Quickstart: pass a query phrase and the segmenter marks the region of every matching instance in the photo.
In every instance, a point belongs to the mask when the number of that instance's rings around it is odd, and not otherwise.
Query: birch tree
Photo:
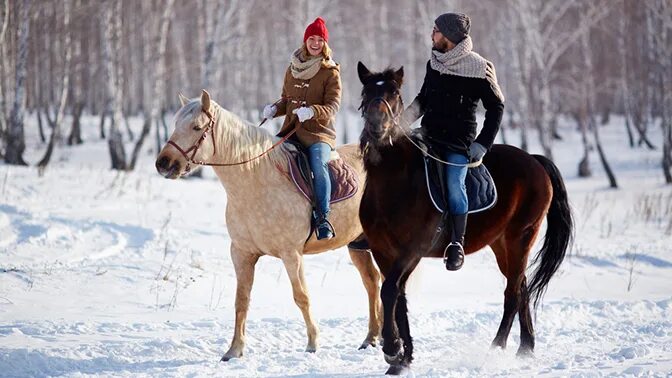
[[[122,113],[122,87],[120,83],[119,75],[118,42],[120,38],[121,27],[120,10],[121,2],[109,0],[104,3],[103,12],[103,19],[102,26],[104,29],[101,54],[102,58],[102,62],[106,76],[106,95],[108,96],[106,112],[111,115],[111,121],[108,139],[108,144],[111,160],[111,165],[112,169],[121,170],[127,170],[126,156],[120,126],[123,118]]]
[[[145,112],[145,118],[141,134],[134,148],[129,168],[134,169],[140,152],[146,138],[151,130],[152,122],[158,120],[160,109],[162,104],[161,101],[164,91],[164,85],[166,77],[165,62],[166,45],[168,37],[169,28],[173,13],[173,6],[176,0],[167,0],[162,6],[162,16],[160,20],[159,27],[156,32],[155,43],[152,43],[154,52],[154,62],[156,62],[155,68],[149,71],[147,76],[151,78],[151,81],[154,85],[154,90],[149,101],[150,107],[148,112]]]
[[[23,165],[27,165],[23,158],[23,154],[25,150],[24,119],[25,107],[28,42],[31,4],[31,0],[24,0],[18,7],[18,44],[16,60],[15,77],[15,95],[8,128],[7,139],[7,145],[5,153],[5,162],[8,164]]]
[[[7,127],[7,116],[5,111],[6,105],[4,78],[6,54],[5,37],[9,22],[9,15],[10,11],[9,4],[9,0],[3,0],[1,4],[0,15],[0,158],[4,157],[4,149],[5,135]]]
[[[38,163],[39,172],[42,174],[49,163],[55,147],[55,141],[60,135],[60,130],[68,96],[68,92],[70,88],[70,64],[72,53],[72,48],[70,28],[70,0],[64,0],[63,5],[63,31],[64,37],[63,46],[64,50],[63,71],[60,96],[53,122],[49,121],[52,126],[50,139],[44,155]]]

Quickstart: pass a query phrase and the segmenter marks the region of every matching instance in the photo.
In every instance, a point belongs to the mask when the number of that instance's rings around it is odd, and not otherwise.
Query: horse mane
[[[214,133],[217,137],[217,150],[212,159],[217,162],[241,162],[255,157],[269,150],[278,139],[268,131],[242,119],[237,115],[225,109],[211,99],[211,106],[216,123]],[[271,150],[262,157],[251,162],[237,166],[247,172],[267,160],[274,164],[284,164],[287,158],[285,153],[288,148],[283,144]],[[195,110],[200,111],[201,104],[200,99],[194,99],[187,104],[176,114],[176,118],[193,115]],[[223,157],[223,151],[227,151]]]

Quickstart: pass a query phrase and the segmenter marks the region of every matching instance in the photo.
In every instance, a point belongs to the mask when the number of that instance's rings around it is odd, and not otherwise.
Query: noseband
[[[399,111],[395,112],[387,100],[381,96],[377,96],[370,100],[366,105],[362,104],[359,108],[364,110],[363,118],[367,123],[371,124],[371,123],[368,117],[369,110],[372,105],[377,102],[381,102],[385,105],[386,109],[385,114],[391,119],[394,126],[399,126],[399,120],[404,109],[403,105],[403,101],[400,95],[399,97],[398,110]]]

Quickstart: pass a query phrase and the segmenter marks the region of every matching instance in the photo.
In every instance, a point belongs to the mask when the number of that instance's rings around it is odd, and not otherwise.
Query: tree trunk
[[[589,155],[590,151],[590,146],[588,138],[587,128],[585,118],[582,114],[577,113],[575,116],[579,128],[581,132],[583,147],[584,156],[580,162],[578,168],[578,177],[591,177],[592,173],[590,167]]]
[[[130,123],[129,117],[125,115],[123,118],[124,120],[124,124],[128,135],[129,141],[133,141],[135,138],[134,134],[131,128]]]
[[[27,63],[28,40],[30,17],[31,0],[25,0],[19,5],[18,26],[18,46],[16,68],[15,98],[11,114],[7,136],[7,146],[5,154],[5,162],[8,164],[27,165],[23,158],[25,147],[24,122]]]
[[[104,106],[102,110],[101,110],[99,126],[100,134],[100,139],[106,139],[105,127],[106,111],[106,107],[108,106]],[[105,100],[108,101],[110,100]]]
[[[163,7],[163,12],[157,33],[156,52],[155,58],[156,64],[156,68],[151,71],[155,74],[153,78],[154,90],[151,99],[150,111],[146,115],[141,134],[134,148],[130,165],[130,170],[134,169],[141,149],[147,136],[151,129],[151,123],[154,118],[158,120],[161,104],[161,100],[163,93],[163,87],[162,85],[165,81],[165,55],[168,36],[168,32],[172,15],[173,5],[176,0],[167,0]]]
[[[42,115],[42,111],[43,110],[38,107],[36,110],[36,114],[38,123],[38,127],[39,135],[41,142],[44,143],[46,142],[46,139],[44,131]]]
[[[615,175],[611,169],[604,152],[602,148],[597,125],[593,125],[593,132],[598,153],[602,164],[606,174],[607,174],[611,189],[612,188],[618,188],[618,186]]]
[[[53,123],[52,131],[47,149],[44,155],[37,165],[39,174],[42,175],[50,161],[55,145],[56,139],[60,138],[60,130],[66,104],[69,89],[70,73],[70,64],[72,53],[72,48],[70,31],[70,0],[64,0],[64,14],[63,18],[64,38],[63,49],[64,47],[63,75],[60,99]]]
[[[83,143],[81,136],[81,117],[85,104],[84,102],[75,103],[73,111],[73,118],[71,131],[67,141],[68,145],[79,144]]]
[[[593,74],[594,70],[592,52],[590,42],[591,28],[588,28],[581,37],[581,49],[583,56],[584,69],[588,74],[584,80],[583,84],[584,88],[583,93],[585,97],[584,104],[584,113],[582,118],[584,123],[592,129],[596,147],[603,167],[608,177],[611,188],[618,188],[615,176],[609,164],[605,154],[602,148],[601,141],[599,135],[599,128],[595,119],[595,99],[597,95],[595,89],[594,77]],[[587,18],[584,22],[591,22]],[[585,14],[583,17],[588,18]]]
[[[4,145],[7,129],[7,115],[5,111],[6,107],[5,89],[4,80],[5,65],[7,64],[5,37],[8,26],[10,9],[9,0],[2,0],[2,7],[0,33],[0,159],[4,158]]]
[[[102,58],[105,69],[107,82],[106,89],[106,93],[108,97],[108,109],[111,114],[111,122],[108,143],[111,160],[112,169],[121,170],[127,170],[127,164],[122,135],[120,129],[123,117],[122,112],[122,87],[120,82],[119,63],[119,48],[118,43],[120,38],[121,26],[121,21],[120,17],[121,9],[121,2],[117,2],[108,0],[104,7],[104,20],[102,25],[105,29],[102,47]]]

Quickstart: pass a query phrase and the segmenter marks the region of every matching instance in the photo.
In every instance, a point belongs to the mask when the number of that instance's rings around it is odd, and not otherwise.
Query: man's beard
[[[436,43],[435,44],[433,40],[432,43],[432,50],[439,51],[437,52],[446,53],[444,52],[448,51],[448,46],[447,42],[442,40]]]

